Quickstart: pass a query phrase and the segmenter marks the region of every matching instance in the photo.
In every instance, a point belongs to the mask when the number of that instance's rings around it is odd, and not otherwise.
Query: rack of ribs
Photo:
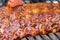
[[[40,35],[44,34],[53,33],[60,32],[60,3],[55,4],[53,3],[54,4],[48,3],[35,3],[33,4],[25,4],[22,6],[13,7],[13,8],[8,6],[2,7],[0,7],[0,40],[13,40],[17,38],[17,37],[22,38],[30,36],[35,36],[40,34]]]

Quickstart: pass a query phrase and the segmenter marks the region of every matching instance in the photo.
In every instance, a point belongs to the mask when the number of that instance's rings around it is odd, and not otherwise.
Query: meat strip
[[[11,8],[7,6],[5,7],[1,7],[0,10],[0,40],[13,40],[19,38],[17,37],[22,38],[30,36],[35,36],[40,34],[40,35],[44,34],[53,33],[60,32],[60,4],[58,4],[60,3],[56,4],[52,3],[54,4],[46,3],[37,3],[33,4],[24,4],[23,6],[19,6],[17,7]]]

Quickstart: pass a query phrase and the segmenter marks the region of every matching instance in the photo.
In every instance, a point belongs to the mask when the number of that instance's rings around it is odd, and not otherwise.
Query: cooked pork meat
[[[23,0],[9,0],[8,3],[8,4],[10,7],[21,6],[23,4]]]
[[[13,40],[17,38],[17,37],[21,38],[31,36],[35,36],[39,34],[42,35],[40,34],[44,34],[53,33],[60,32],[60,4],[55,4],[41,3],[36,3],[34,4],[25,4],[22,6],[20,6],[12,8],[7,6],[5,7],[1,7],[0,10],[0,40]]]

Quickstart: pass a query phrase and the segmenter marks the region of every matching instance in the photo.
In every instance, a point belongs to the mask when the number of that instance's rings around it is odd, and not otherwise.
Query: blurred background
[[[32,3],[43,2],[52,3],[56,3],[60,2],[60,0],[23,0],[23,3],[27,4],[28,3]],[[0,6],[5,6],[7,4],[8,0],[0,0]]]

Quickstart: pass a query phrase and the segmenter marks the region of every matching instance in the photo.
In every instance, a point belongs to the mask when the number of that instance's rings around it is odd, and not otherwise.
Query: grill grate
[[[24,3],[33,3],[42,2],[53,3],[58,3],[59,2],[60,4],[60,0],[24,0]]]
[[[52,33],[50,33],[46,35],[40,35],[33,37],[29,37],[21,39],[22,40],[60,40],[60,33],[59,32],[54,34]]]
[[[23,0],[25,4],[32,3],[42,2],[53,3],[58,3],[59,2],[60,4],[60,0]],[[4,6],[7,5],[7,1],[9,0],[0,0],[0,6]]]

